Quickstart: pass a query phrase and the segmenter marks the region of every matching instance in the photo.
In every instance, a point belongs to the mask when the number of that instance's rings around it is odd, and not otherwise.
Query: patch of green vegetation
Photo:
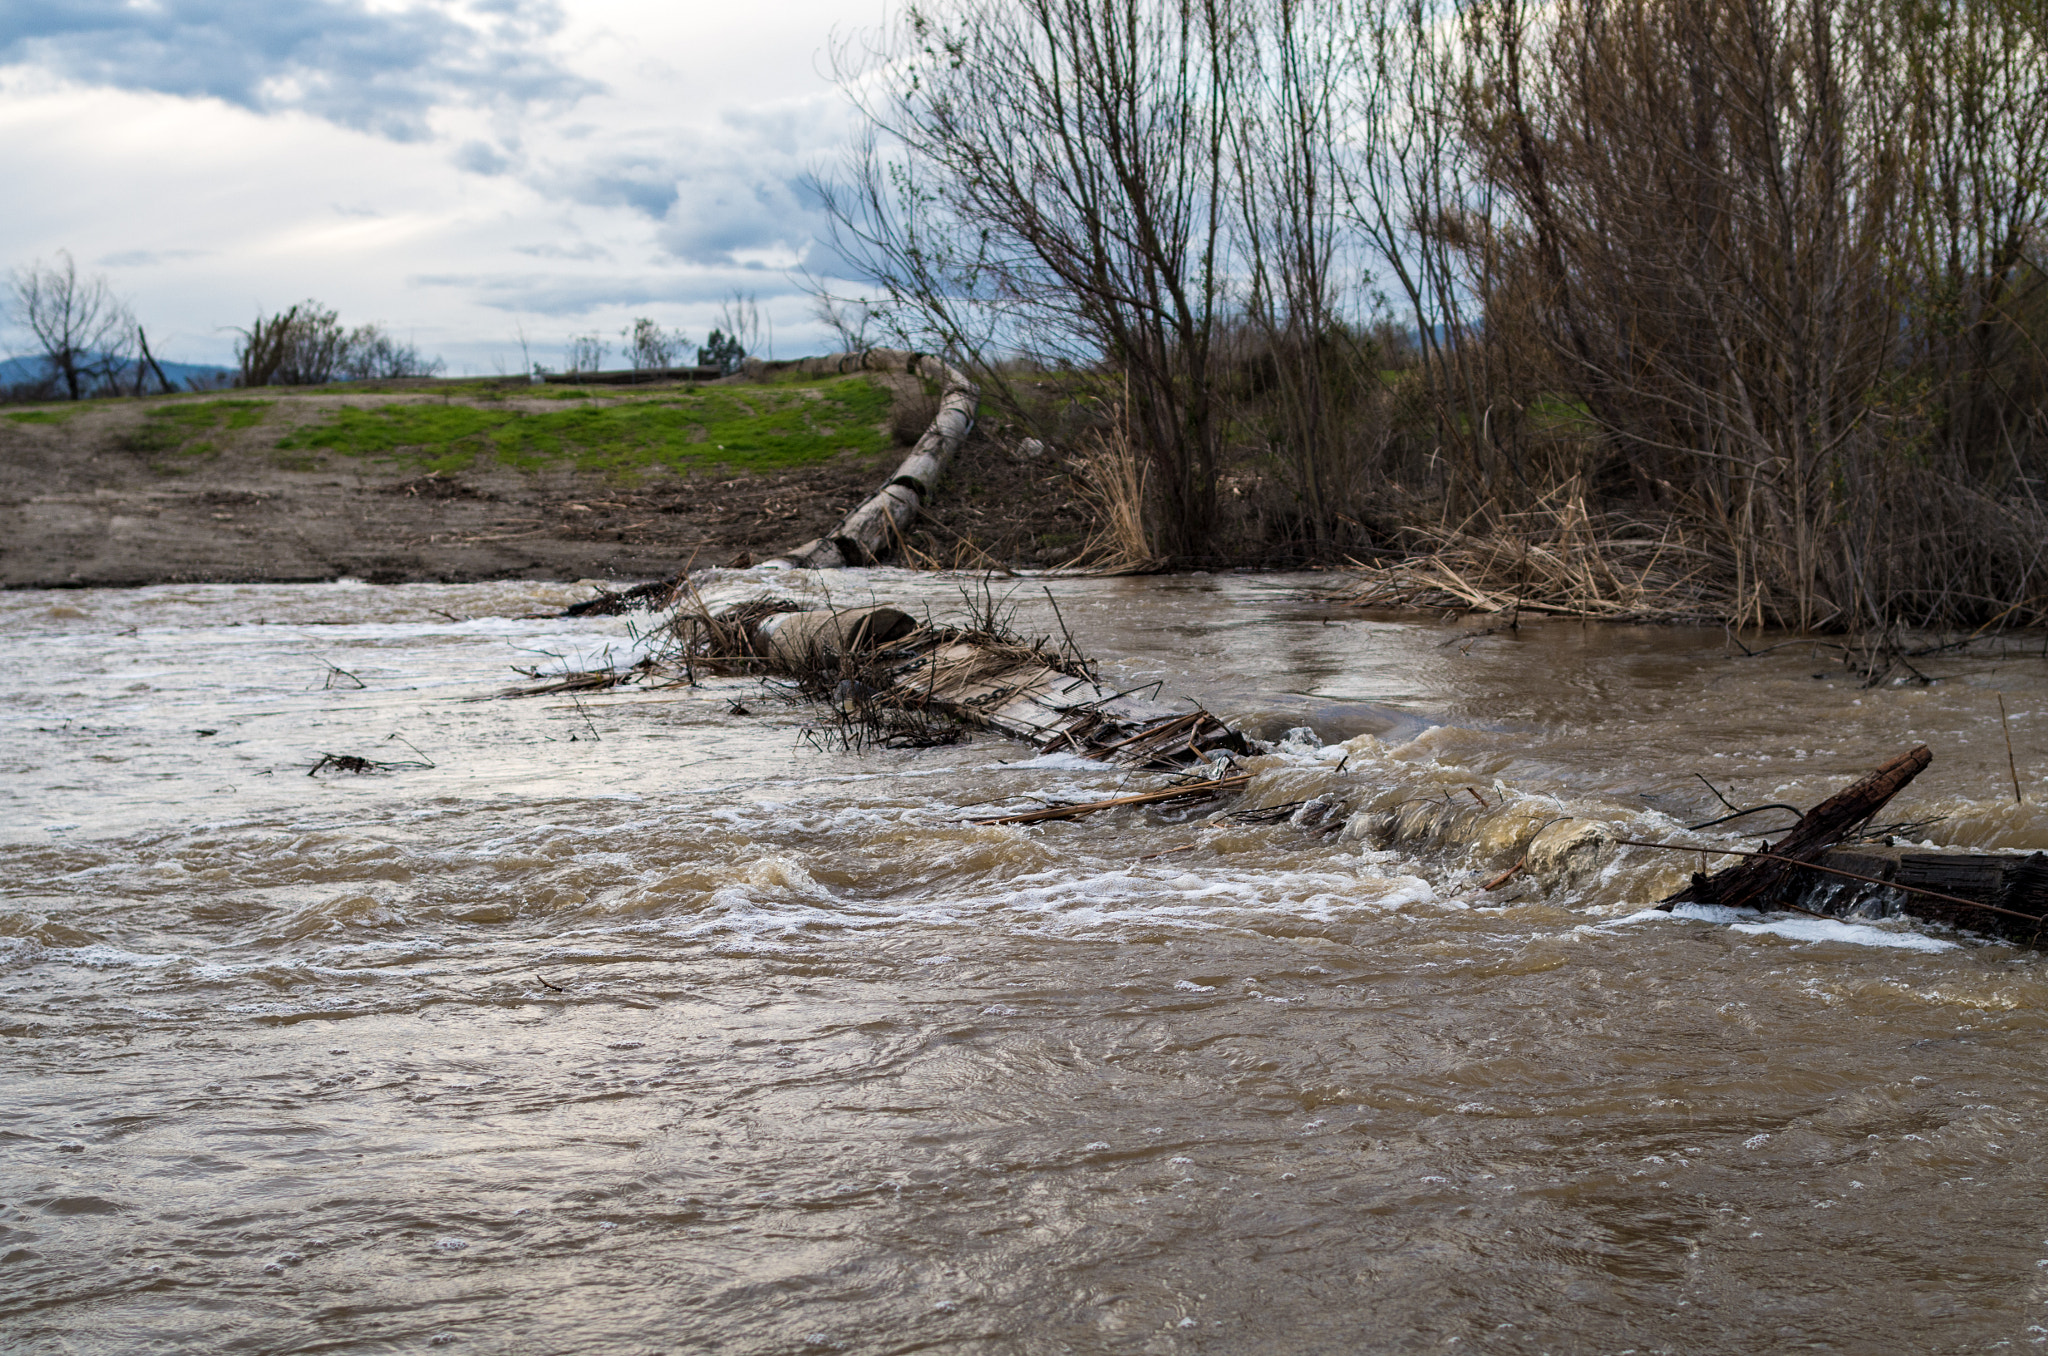
[[[126,449],[157,458],[171,456],[190,459],[217,456],[219,447],[209,435],[253,427],[261,422],[274,401],[242,399],[220,399],[207,401],[166,403],[148,411],[140,425],[123,437]],[[156,459],[151,468],[166,474],[179,474],[184,468]]]
[[[484,457],[523,471],[568,463],[579,469],[630,475],[649,468],[727,467],[750,471],[777,470],[824,460],[846,450],[869,455],[887,449],[888,389],[863,377],[851,377],[800,387],[731,387],[679,392],[536,413],[449,403],[410,403],[334,410],[326,421],[288,434],[277,446],[285,451],[314,449],[399,462],[428,471],[459,472]]]
[[[66,408],[43,410],[35,410],[12,413],[5,416],[8,420],[18,423],[42,425],[60,425],[84,412],[83,405],[74,405]]]

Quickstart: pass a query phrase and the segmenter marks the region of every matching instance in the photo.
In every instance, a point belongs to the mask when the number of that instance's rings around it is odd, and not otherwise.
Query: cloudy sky
[[[790,272],[825,260],[801,177],[831,160],[849,133],[848,113],[825,73],[830,41],[881,21],[883,0],[776,0],[775,4],[575,0],[0,0],[0,181],[8,186],[0,227],[0,269],[70,250],[83,272],[104,272],[132,303],[160,358],[227,360],[237,324],[311,296],[339,310],[344,323],[377,321],[447,359],[451,373],[522,370],[521,333],[535,360],[554,366],[571,334],[616,331],[641,314],[701,339],[734,288],[756,294],[782,357],[827,347]],[[0,352],[21,351],[20,335],[0,334]]]

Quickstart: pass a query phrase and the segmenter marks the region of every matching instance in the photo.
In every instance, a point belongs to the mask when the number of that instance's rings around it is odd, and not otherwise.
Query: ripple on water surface
[[[546,617],[577,594],[559,585],[206,587],[0,595],[0,983],[0,1334],[19,1351],[542,1350],[1585,1350],[1958,1349],[2033,1342],[2048,1326],[2038,964],[2033,954],[1932,928],[1644,908],[1691,868],[1638,850],[1575,848],[1489,892],[1536,826],[1578,816],[1654,837],[1711,814],[1696,771],[1741,800],[1808,802],[1912,740],[1934,744],[1938,762],[1902,807],[1963,843],[2041,848],[2040,661],[1960,661],[1930,690],[1856,690],[1792,651],[1741,661],[1698,632],[1531,625],[1446,646],[1440,624],[1330,612],[1281,581],[1205,577],[1057,582],[1067,625],[1130,683],[1161,681],[1277,740],[1242,808],[1278,807],[1267,823],[1212,819],[1209,805],[1016,827],[963,822],[980,808],[1109,795],[1131,775],[990,740],[922,753],[822,751],[801,737],[805,715],[736,680],[601,698],[470,703],[527,668],[631,661],[629,622]],[[958,580],[874,571],[829,579],[835,597],[957,598]],[[434,765],[360,777],[305,774],[323,752],[395,757]],[[1992,691],[2005,693],[2030,802],[2012,805]],[[1311,826],[1285,807],[1322,798],[1358,814]],[[1053,629],[1035,586],[1017,591],[1020,627]]]

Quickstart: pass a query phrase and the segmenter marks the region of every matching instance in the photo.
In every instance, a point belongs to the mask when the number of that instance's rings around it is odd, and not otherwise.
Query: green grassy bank
[[[121,447],[149,456],[155,470],[174,475],[227,449],[263,453],[287,469],[307,469],[330,456],[361,459],[402,471],[454,472],[494,465],[527,472],[559,467],[631,477],[650,470],[760,472],[792,469],[850,453],[869,456],[888,450],[891,392],[880,382],[858,376],[762,385],[635,389],[529,388],[482,382],[450,382],[427,389],[328,388],[261,398],[176,397],[141,402],[100,402],[11,412],[3,418],[26,425],[76,425],[82,433],[104,420]]]

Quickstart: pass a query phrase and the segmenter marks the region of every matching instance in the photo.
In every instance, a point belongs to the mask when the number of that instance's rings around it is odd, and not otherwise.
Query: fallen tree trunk
[[[1767,854],[1752,856],[1712,876],[1696,872],[1688,886],[1656,906],[1667,911],[1680,903],[1756,908],[1779,902],[1797,887],[1799,864],[1813,862],[1865,824],[1932,761],[1931,751],[1923,744],[1899,756],[1808,812]]]
[[[831,532],[762,563],[769,568],[827,569],[872,564],[893,550],[927,498],[931,496],[951,459],[971,431],[979,401],[979,390],[967,377],[932,355],[876,349],[805,360],[791,366],[806,372],[901,371],[941,384],[941,400],[938,414],[888,483],[847,515]]]

